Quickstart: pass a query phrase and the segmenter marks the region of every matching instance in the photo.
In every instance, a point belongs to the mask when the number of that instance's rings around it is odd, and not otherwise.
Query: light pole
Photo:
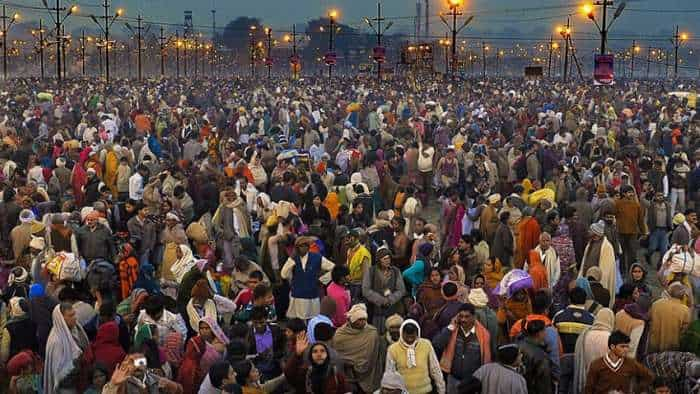
[[[271,28],[267,27],[269,28],[265,28],[266,37],[267,41],[266,54],[267,78],[269,79],[271,78],[272,60],[271,56],[272,42],[272,32]]]
[[[176,76],[178,80],[180,77],[180,49],[183,45],[183,43],[180,39],[179,31],[176,31],[176,41],[175,45],[176,53]]]
[[[451,71],[453,79],[456,60],[456,48],[457,34],[462,30],[474,19],[473,15],[466,19],[464,23],[457,29],[457,16],[464,15],[458,10],[463,4],[465,0],[448,0],[448,6],[450,11],[447,15],[452,16],[452,22],[451,26],[441,13],[440,18],[447,27],[451,29],[452,36],[451,45],[451,62],[452,64]]]
[[[438,41],[439,45],[444,48],[443,49],[444,53],[445,73],[446,76],[449,72],[450,68],[449,59],[449,55],[450,51],[449,48],[451,44],[450,40],[447,37],[447,33],[445,33],[445,38]]]
[[[331,10],[328,15],[329,17],[329,54],[332,54],[334,50],[334,39],[335,39],[334,35],[336,28],[336,19],[339,13],[335,10]],[[328,75],[329,81],[332,77],[332,73],[333,67],[335,61],[335,57],[332,62],[328,60]]]
[[[292,54],[290,58],[290,64],[292,68],[292,75],[294,80],[298,79],[298,71],[300,67],[300,60],[297,54],[297,36],[295,24],[293,24],[292,34],[284,37],[285,42],[292,42]]]
[[[255,77],[255,36],[255,32],[257,28],[255,25],[251,25],[253,26],[250,26],[249,37],[250,38],[249,42],[250,60],[251,75],[254,79]]]
[[[116,20],[124,14],[124,12],[122,8],[117,9],[115,14],[111,16],[109,13],[110,11],[110,5],[108,0],[104,0],[102,6],[104,10],[104,16],[98,17],[90,14],[90,17],[98,26],[102,31],[105,37],[104,47],[105,49],[105,75],[106,83],[110,84],[110,61],[109,55],[111,46],[110,37],[110,28]],[[98,21],[98,18],[104,20],[104,25]]]
[[[635,57],[635,55],[641,51],[641,47],[636,44],[636,40],[633,40],[633,42],[631,54],[631,74],[630,76],[632,80],[634,77]]]
[[[138,81],[142,80],[142,31],[144,28],[142,25],[143,18],[142,18],[141,14],[138,14],[137,19],[137,26],[134,28],[128,23],[125,24],[126,26],[135,37],[136,35],[137,43],[137,71]]]
[[[565,41],[564,67],[563,74],[563,81],[567,82],[568,75],[569,59],[570,37],[571,33],[570,22],[570,18],[567,18],[567,24],[565,27],[561,27],[561,26],[557,28],[558,33],[560,34]]]
[[[679,33],[679,27],[677,24],[676,27],[673,41],[674,47],[674,78],[678,78],[678,73],[679,59],[678,54],[679,48],[682,42],[688,40],[688,33]]]
[[[393,22],[390,22],[382,29],[381,23],[386,20],[381,13],[381,2],[377,2],[377,14],[376,18],[372,19],[365,18],[365,23],[369,25],[369,27],[373,29],[376,35],[377,43],[377,47],[379,51],[383,51],[383,48],[381,46],[381,40],[383,35],[393,24]],[[375,54],[375,61],[377,65],[377,76],[380,81],[382,77],[382,64],[384,61],[384,57],[378,57],[379,55],[384,56],[384,52],[380,54]],[[372,23],[372,21],[376,22],[376,28]]]
[[[45,76],[44,61],[44,51],[45,43],[44,36],[45,30],[43,24],[43,20],[39,18],[39,30],[32,30],[32,35],[38,35],[38,48],[40,64],[40,74],[42,81]]]
[[[582,6],[582,11],[596,26],[601,36],[600,53],[602,55],[606,54],[607,35],[611,26],[614,22],[622,13],[626,5],[624,1],[620,3],[614,14],[612,19],[608,25],[607,20],[607,8],[614,5],[613,0],[600,0],[590,4],[586,4]],[[597,6],[601,6],[602,19],[600,25],[595,17],[593,5]]]
[[[548,77],[551,78],[551,73],[552,67],[551,69],[552,59],[552,55],[554,50],[558,50],[559,46],[558,42],[553,42],[553,37],[554,36],[550,35],[549,47],[548,66]]]
[[[54,8],[49,8],[47,1],[45,0],[42,3],[55,23],[56,37],[57,37],[56,46],[56,68],[57,80],[60,82],[62,78],[61,61],[63,42],[61,34],[63,30],[62,25],[69,16],[78,11],[78,6],[76,5],[66,8],[60,6],[60,0],[56,0],[56,4]],[[63,18],[61,15],[61,11],[67,11]]]
[[[484,78],[486,77],[487,69],[487,63],[486,52],[490,50],[490,47],[483,42],[482,43],[482,77]]]
[[[16,13],[10,17],[6,15],[6,6],[2,4],[2,14],[0,18],[2,18],[2,32],[3,58],[3,77],[6,81],[7,77],[7,41],[8,31],[11,26],[19,19],[19,15],[20,14]]]

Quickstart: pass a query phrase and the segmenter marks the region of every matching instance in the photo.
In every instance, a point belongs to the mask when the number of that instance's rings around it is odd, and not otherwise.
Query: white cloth
[[[304,320],[308,320],[320,313],[320,298],[306,299],[295,298],[290,295],[290,301],[287,313],[287,318],[299,318]],[[321,271],[325,273],[319,279],[322,283],[327,284],[330,280],[330,273],[335,265],[334,263],[322,256],[321,261]],[[296,262],[293,258],[288,258],[281,270],[280,274],[283,279],[291,280]],[[305,269],[308,258],[308,254],[300,258],[302,269]]]
[[[189,246],[182,244],[178,245],[182,253],[182,257],[176,260],[171,267],[171,271],[173,274],[177,282],[180,283],[187,272],[196,264],[196,260],[193,255],[193,253]]]
[[[78,323],[72,331],[67,325],[60,309],[60,305],[56,305],[53,310],[52,315],[53,325],[48,338],[46,346],[46,354],[43,375],[43,382],[44,392],[55,393],[58,386],[75,367],[74,361],[81,357],[83,351],[74,338],[74,334],[82,337],[82,343],[89,344],[88,338],[82,327]]]
[[[143,196],[144,189],[143,184],[143,178],[139,172],[135,172],[129,179],[129,198],[138,201],[142,200]]]

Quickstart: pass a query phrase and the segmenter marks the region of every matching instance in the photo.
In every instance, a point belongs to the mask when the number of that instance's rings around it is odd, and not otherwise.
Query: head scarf
[[[36,237],[32,236],[29,245],[29,247],[37,250],[43,250],[45,247],[45,242],[44,238],[40,237]]]
[[[363,302],[352,306],[350,310],[348,311],[346,315],[351,323],[353,323],[361,319],[367,319],[368,315],[366,306]]]
[[[400,337],[399,342],[402,346],[406,348],[407,364],[407,368],[411,369],[417,367],[416,352],[416,346],[420,337],[420,326],[415,320],[411,319],[407,319],[401,324],[400,331]],[[417,340],[412,344],[407,344],[404,339],[404,327],[410,324],[416,326],[418,331]]]
[[[221,342],[227,346],[230,342],[229,338],[225,334],[215,319],[210,316],[205,316],[198,321],[201,322],[205,322],[210,328],[215,337]]]
[[[25,268],[20,266],[15,266],[12,270],[8,278],[8,285],[18,284],[18,285],[26,283],[28,276],[28,272]]]
[[[628,304],[624,306],[624,309],[627,314],[636,319],[647,321],[650,319],[648,314],[651,304],[651,297],[647,294],[642,294],[635,303]]]
[[[615,313],[611,309],[607,308],[601,308],[596,315],[593,325],[591,326],[591,330],[600,330],[612,332],[614,328],[615,324]]]
[[[403,324],[404,320],[403,317],[398,314],[394,314],[386,318],[385,325],[386,328],[393,327],[399,327]]]
[[[328,347],[324,343],[318,342],[310,346],[309,357],[309,362],[311,366],[307,372],[306,387],[306,392],[309,393],[320,394],[324,392],[326,379],[331,371],[330,364],[330,355]],[[312,357],[313,349],[318,346],[322,346],[326,350],[327,356],[322,365],[314,363]]]
[[[468,298],[469,303],[473,304],[475,307],[480,308],[486,307],[489,301],[488,295],[486,293],[482,288],[472,288],[469,293]]]
[[[60,304],[54,307],[52,314],[53,326],[49,335],[46,346],[46,353],[43,378],[43,386],[45,391],[49,392],[53,392],[57,391],[59,385],[74,368],[74,361],[81,357],[83,350],[76,340],[74,335],[78,337],[81,343],[87,347],[89,343],[88,339],[82,327],[77,323],[72,331],[68,326],[61,311]]]
[[[593,300],[595,298],[594,297],[590,283],[587,278],[582,277],[578,277],[575,282],[576,286],[582,289],[586,292],[586,295],[587,299]]]
[[[30,299],[38,297],[42,297],[45,296],[45,290],[43,286],[39,283],[35,283],[30,286],[29,293],[29,297]]]
[[[590,226],[590,230],[592,233],[602,237],[604,234],[605,227],[605,223],[604,221],[601,221],[594,223]]]
[[[178,246],[183,256],[176,260],[171,267],[171,271],[176,279],[176,282],[180,283],[184,277],[191,269],[196,263],[193,253],[191,249],[188,245],[184,244],[177,245]]]
[[[9,302],[10,308],[10,316],[13,318],[18,318],[23,317],[26,313],[22,305],[23,298],[19,297],[12,297]]]

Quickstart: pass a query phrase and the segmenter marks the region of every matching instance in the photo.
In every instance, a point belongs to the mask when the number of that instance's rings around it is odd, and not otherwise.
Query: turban
[[[29,244],[30,248],[36,249],[39,250],[43,250],[45,247],[45,242],[44,238],[40,237],[32,237],[32,238]]]
[[[590,226],[590,231],[594,234],[599,235],[597,236],[602,236],[604,235],[605,223],[602,221],[598,221]]]
[[[45,295],[45,291],[43,286],[39,283],[35,283],[30,286],[29,293],[29,298],[41,297]]]
[[[474,288],[469,291],[468,298],[469,303],[473,304],[474,306],[479,308],[484,307],[488,304],[489,299],[486,293],[483,289],[479,288]]]
[[[18,266],[12,269],[8,278],[8,284],[12,285],[13,284],[22,284],[26,282],[28,277],[28,272],[24,267]]]
[[[13,317],[18,318],[24,316],[26,312],[22,304],[24,299],[20,297],[12,297],[9,302],[10,308],[10,316]]]
[[[166,215],[165,220],[173,220],[179,223],[181,221],[178,215],[172,212],[168,212]]]
[[[33,212],[32,211],[27,209],[24,209],[20,212],[19,219],[22,223],[30,223],[34,221],[35,220],[35,216]]]
[[[66,162],[65,158],[60,157],[56,159],[56,166],[59,167],[65,167],[66,163]]]
[[[391,256],[391,252],[388,248],[382,247],[376,253],[376,260],[378,261],[382,259],[383,257],[387,256]]]
[[[489,204],[496,204],[501,200],[501,196],[499,193],[495,193],[488,197],[488,200]]]
[[[685,215],[681,213],[676,213],[678,214],[674,215],[672,221],[673,225],[679,225],[685,222],[686,220],[686,219]]]
[[[601,280],[602,276],[602,272],[600,268],[596,266],[592,267],[590,267],[586,273],[586,277],[589,277],[598,282]]]
[[[404,320],[399,314],[394,314],[386,318],[385,325],[387,328],[392,327],[400,327]]]
[[[353,323],[358,320],[363,319],[367,319],[368,317],[367,309],[364,303],[360,303],[352,306],[350,310],[348,311],[346,315],[351,323]]]

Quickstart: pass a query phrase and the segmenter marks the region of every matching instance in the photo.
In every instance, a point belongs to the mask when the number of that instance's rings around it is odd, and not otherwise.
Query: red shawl
[[[97,332],[95,342],[91,345],[95,360],[97,362],[107,367],[110,376],[116,367],[124,358],[126,354],[119,343],[119,329],[118,325],[114,320],[100,325]]]
[[[77,206],[82,206],[84,195],[83,188],[87,181],[87,174],[83,167],[82,162],[74,164],[71,180],[76,203]]]
[[[201,336],[195,336],[190,339],[186,347],[182,363],[178,372],[177,382],[183,386],[183,394],[196,394],[205,376],[206,372],[201,370],[200,365],[200,361],[206,349],[206,344]]]

